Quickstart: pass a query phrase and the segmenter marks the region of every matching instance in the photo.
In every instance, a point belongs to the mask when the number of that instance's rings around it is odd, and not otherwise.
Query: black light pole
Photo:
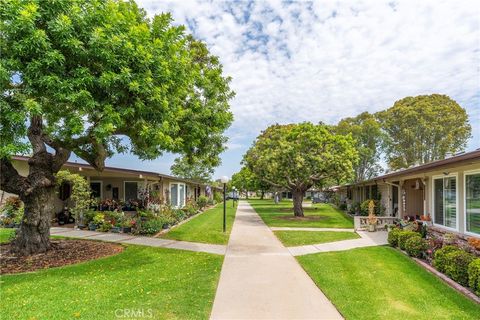
[[[221,181],[223,184],[223,231],[225,234],[226,230],[226,184],[228,183],[229,179],[227,176],[222,176]]]

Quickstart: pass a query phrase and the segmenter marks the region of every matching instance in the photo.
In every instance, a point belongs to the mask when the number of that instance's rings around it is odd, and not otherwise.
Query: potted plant
[[[97,213],[93,218],[92,222],[89,223],[89,230],[94,231],[100,228],[101,228],[105,221],[104,220],[105,217],[103,213]]]
[[[131,233],[132,229],[132,227],[134,224],[134,220],[133,220],[130,218],[125,218],[122,223],[121,225],[123,234],[124,233]]]
[[[370,200],[368,204],[368,213],[369,211],[368,218],[368,231],[370,232],[374,232],[376,229],[376,225],[378,220],[374,213],[375,207],[374,201],[372,200]]]
[[[113,227],[109,230],[113,233],[121,233],[119,232],[123,229],[122,228],[120,224],[115,224],[117,225],[111,226]]]

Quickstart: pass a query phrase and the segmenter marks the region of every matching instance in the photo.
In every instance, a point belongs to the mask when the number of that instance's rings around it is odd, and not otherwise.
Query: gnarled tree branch
[[[12,193],[19,195],[23,194],[29,187],[28,179],[22,176],[21,176],[11,163],[9,159],[5,158],[0,159],[1,164],[0,185],[2,190],[7,192]]]

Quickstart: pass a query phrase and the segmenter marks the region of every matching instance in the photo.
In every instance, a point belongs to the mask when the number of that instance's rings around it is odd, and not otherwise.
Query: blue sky
[[[273,123],[285,123],[305,121],[335,123],[343,117],[352,116],[364,111],[376,112],[392,106],[395,101],[407,96],[436,93],[447,94],[467,110],[473,130],[473,138],[469,141],[468,150],[480,148],[480,18],[480,6],[469,0],[431,1],[254,1],[176,1],[136,0],[151,15],[163,12],[171,12],[176,24],[184,24],[189,32],[207,43],[212,53],[218,56],[224,66],[224,72],[233,78],[232,87],[237,94],[230,104],[236,120],[226,133],[229,137],[228,150],[221,155],[223,163],[216,171],[215,177],[232,174],[239,170],[242,156],[262,129]],[[143,162],[130,155],[119,155],[108,160],[108,165],[159,171],[168,174],[175,155],[167,155],[154,161]]]

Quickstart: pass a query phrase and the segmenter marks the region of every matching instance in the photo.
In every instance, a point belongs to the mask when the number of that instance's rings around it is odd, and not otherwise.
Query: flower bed
[[[480,261],[479,248],[480,242],[477,238],[463,239],[460,240],[455,234],[445,234],[441,237],[437,236],[438,231],[434,229],[421,232],[396,228],[388,233],[388,241],[390,245],[404,251],[410,256],[416,259],[421,265],[426,264],[433,268],[444,276],[456,282],[458,286],[453,286],[457,291],[459,287],[469,287],[468,291],[480,296]],[[473,299],[478,302],[478,299]]]
[[[83,225],[93,231],[123,233],[130,233],[138,235],[145,235],[150,236],[155,235],[165,229],[170,228],[191,217],[201,212],[205,209],[206,204],[202,203],[198,204],[193,201],[189,201],[185,207],[181,209],[177,209],[170,206],[164,205],[159,207],[154,210],[137,208],[137,211],[123,211],[118,208],[112,211],[108,210],[101,211],[91,210],[84,214],[83,219]]]

